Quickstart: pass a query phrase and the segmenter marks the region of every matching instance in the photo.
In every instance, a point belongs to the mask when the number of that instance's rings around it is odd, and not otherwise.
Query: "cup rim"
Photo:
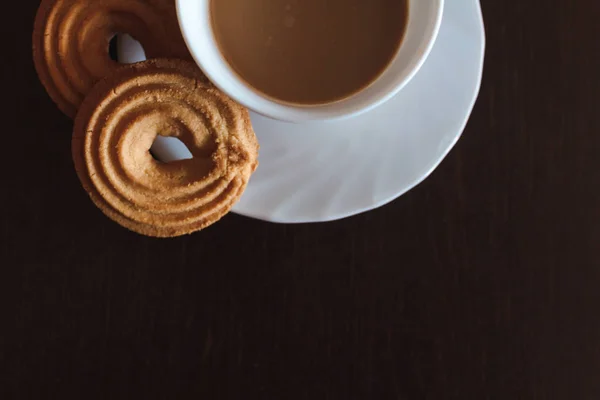
[[[433,12],[422,44],[404,73],[393,77],[392,82],[369,98],[365,97],[364,101],[357,101],[387,73],[393,63],[398,57],[399,50],[383,72],[369,85],[349,97],[325,104],[307,105],[300,105],[281,102],[264,94],[247,83],[238,75],[224,59],[213,35],[208,39],[213,51],[219,53],[221,71],[225,70],[227,79],[235,84],[237,90],[231,90],[216,76],[215,69],[197,50],[193,43],[193,31],[191,26],[186,27],[183,8],[183,2],[196,1],[208,7],[210,0],[176,0],[176,9],[179,28],[189,52],[195,62],[211,82],[219,89],[241,105],[259,114],[269,118],[281,121],[294,123],[316,121],[331,121],[349,118],[369,111],[381,105],[393,97],[408,84],[418,72],[426,60],[434,45],[441,25],[445,0],[427,0],[432,4]],[[424,0],[408,0],[409,7]],[[212,33],[209,20],[206,29]],[[409,8],[409,24],[411,16]],[[404,44],[405,37],[399,48]]]

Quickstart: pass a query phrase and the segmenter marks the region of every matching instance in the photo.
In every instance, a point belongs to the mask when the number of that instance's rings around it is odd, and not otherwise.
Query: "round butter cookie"
[[[100,79],[112,73],[120,65],[109,57],[109,45],[112,38],[119,33],[129,34],[141,43],[148,58],[182,58],[191,59],[180,32],[176,15],[175,0],[42,0],[35,18],[33,37],[33,56],[35,67],[41,81],[49,95],[61,110],[70,117],[74,117],[81,102],[93,85]]]
[[[116,73],[102,80],[90,91],[75,118],[72,142],[72,153],[76,170],[82,184],[94,203],[110,218],[126,228],[144,235],[159,237],[172,237],[191,233],[209,226],[226,214],[242,195],[251,176],[258,164],[258,144],[250,120],[248,111],[215,88],[193,63],[181,60],[155,59],[123,66]],[[154,159],[149,150],[158,135],[177,137],[188,147],[194,158],[164,164]]]

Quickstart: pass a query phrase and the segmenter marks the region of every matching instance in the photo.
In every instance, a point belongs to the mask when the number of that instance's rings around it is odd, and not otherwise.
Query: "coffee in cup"
[[[349,118],[376,108],[400,91],[417,73],[429,54],[439,31],[445,0],[176,0],[179,24],[189,50],[195,61],[216,87],[244,106],[261,115],[282,121],[295,122],[319,121]]]
[[[221,53],[233,71],[256,90],[278,101],[295,104],[309,105],[330,103],[346,98],[363,89],[377,79],[390,63],[399,49],[407,24],[408,7],[407,0],[210,0],[210,11],[212,30]]]

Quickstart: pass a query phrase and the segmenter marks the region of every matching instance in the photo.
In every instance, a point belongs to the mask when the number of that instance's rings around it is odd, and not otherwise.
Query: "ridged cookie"
[[[52,99],[62,111],[70,117],[74,117],[81,102],[95,83],[102,78],[109,75],[120,66],[109,57],[109,42],[117,33],[127,33],[139,41],[143,47],[148,58],[162,57],[169,58],[190,58],[179,29],[176,15],[175,0],[42,0],[36,16],[33,35],[33,56],[36,69],[41,81]]]
[[[258,163],[258,145],[247,110],[230,99],[211,85],[194,64],[179,60],[156,59],[125,66],[95,86],[83,103],[76,117],[72,142],[72,154],[77,172],[83,186],[93,201],[107,216],[128,229],[148,236],[165,237],[184,235],[204,228],[219,220],[238,201]],[[154,159],[149,150],[158,134],[179,138],[188,148],[195,158],[169,163],[162,163]]]

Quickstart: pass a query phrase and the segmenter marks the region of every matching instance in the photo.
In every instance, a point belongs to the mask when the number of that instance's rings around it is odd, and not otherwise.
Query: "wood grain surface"
[[[186,238],[157,241],[123,230],[99,213],[79,186],[70,157],[71,122],[54,107],[36,77],[31,57],[31,29],[38,1],[13,2],[0,25],[5,51],[2,61],[3,117],[0,206],[0,399],[94,398],[123,399],[550,399],[596,400],[600,398],[600,84],[600,3],[596,0],[481,0],[488,37],[484,79],[477,105],[461,140],[431,177],[406,195],[379,210],[328,224],[276,225],[231,215],[210,229]]]

